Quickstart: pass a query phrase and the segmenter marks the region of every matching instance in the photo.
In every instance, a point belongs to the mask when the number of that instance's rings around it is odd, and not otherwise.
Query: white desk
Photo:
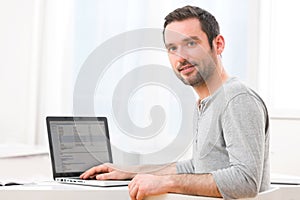
[[[126,200],[130,199],[128,194],[128,190],[127,186],[119,187],[110,187],[104,188],[98,187],[82,186],[54,183],[47,182],[49,183],[43,183],[35,185],[13,186],[8,186],[0,187],[0,199],[6,200],[10,199],[37,200],[81,200],[85,199],[89,200],[110,199],[122,200]]]
[[[128,188],[126,186],[120,187],[109,187],[103,188],[97,187],[83,186],[71,185],[55,183],[44,183],[42,184],[33,185],[17,186],[10,186],[0,187],[0,199],[15,199],[46,200],[80,200],[84,199],[91,200],[107,199],[116,200],[129,200]],[[260,194],[256,198],[242,199],[245,200],[300,200],[300,186],[283,186],[282,188],[276,189],[270,193],[266,193]],[[216,200],[219,198],[213,198],[197,196],[193,196],[176,194],[165,194],[163,195],[153,196],[145,198],[145,200]]]
[[[241,200],[299,200],[300,198],[300,186],[286,186],[282,188],[273,188],[272,191],[266,192],[260,194],[254,198],[250,198],[240,199]],[[163,195],[147,197],[145,200],[221,200],[218,198],[212,198],[206,197],[192,196],[176,194],[167,194]],[[276,187],[278,186],[274,186],[272,187]]]

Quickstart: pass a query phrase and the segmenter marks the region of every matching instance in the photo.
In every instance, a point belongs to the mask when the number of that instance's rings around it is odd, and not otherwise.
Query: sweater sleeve
[[[222,119],[223,133],[227,151],[228,152],[230,165],[229,167],[217,170],[211,173],[213,176],[218,188],[224,199],[230,199],[250,197],[256,196],[258,194],[262,177],[263,171],[265,140],[265,124],[267,115],[265,108],[261,102],[256,98],[248,94],[239,94],[230,101],[225,109]]]
[[[176,167],[178,175],[179,174],[190,174],[194,173],[194,167],[192,159],[188,160],[182,161],[176,163]]]

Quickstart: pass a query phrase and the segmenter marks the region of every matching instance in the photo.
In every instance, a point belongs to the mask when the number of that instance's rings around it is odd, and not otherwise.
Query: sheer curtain
[[[4,1],[0,1],[0,44],[1,63],[0,72],[0,79],[1,101],[0,108],[1,112],[0,116],[1,124],[0,130],[1,144],[10,143],[34,143],[35,131],[35,124],[33,119],[35,116],[36,88],[36,76],[37,70],[35,66],[31,67],[35,59],[34,53],[37,47],[33,37],[39,35],[39,31],[36,26],[39,13],[37,11],[35,5],[35,1],[31,0],[25,3],[14,0],[8,2]],[[28,134],[28,132],[32,132],[33,130],[34,134]]]
[[[1,1],[1,27],[0,39],[2,44],[0,48],[1,56],[1,88],[2,94],[0,119],[2,123],[0,128],[1,144],[10,144],[15,143],[33,145],[41,144],[45,146],[46,142],[45,115],[64,115],[72,113],[72,102],[73,40],[73,1],[62,1],[30,0],[25,2],[16,0],[10,1]]]
[[[49,1],[45,0],[43,3],[43,10],[42,14],[43,20],[39,27],[42,29],[41,38],[39,42],[40,46],[39,63],[38,65],[39,69],[39,73],[36,78],[38,79],[38,104],[36,105],[37,109],[36,116],[36,144],[47,144],[47,136],[45,118],[50,115],[72,115],[72,97],[73,87],[72,82],[74,78],[73,76],[74,66],[73,68],[74,60],[74,5],[72,0],[60,1],[59,0]]]

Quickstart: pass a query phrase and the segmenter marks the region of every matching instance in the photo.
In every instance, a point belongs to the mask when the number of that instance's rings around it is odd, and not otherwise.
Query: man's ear
[[[223,36],[222,35],[218,35],[217,37],[216,35],[215,42],[215,47],[217,55],[221,55],[225,47],[225,41]]]

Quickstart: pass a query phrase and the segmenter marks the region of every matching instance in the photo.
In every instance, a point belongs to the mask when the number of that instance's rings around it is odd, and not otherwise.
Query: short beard
[[[201,63],[200,67],[201,66],[205,66],[201,68],[200,69],[199,65],[194,65],[197,71],[197,73],[191,77],[187,79],[183,78],[180,73],[175,73],[176,75],[184,84],[189,85],[193,87],[198,86],[200,86],[206,83],[214,73],[216,67],[214,62],[211,62],[207,63]]]
[[[192,87],[197,86],[203,85],[205,82],[205,81],[201,75],[199,71],[198,70],[196,74],[192,80],[188,80],[184,78],[178,73],[176,73],[176,75],[184,84],[192,86]]]

